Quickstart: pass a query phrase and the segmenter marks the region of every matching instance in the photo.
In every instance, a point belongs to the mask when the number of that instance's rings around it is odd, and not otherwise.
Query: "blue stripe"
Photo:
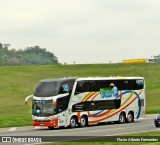
[[[140,103],[140,107],[139,105],[138,113],[136,118],[137,120],[140,116],[141,110],[141,101]],[[140,99],[139,95],[135,92],[133,93],[138,96],[138,101],[140,101]]]

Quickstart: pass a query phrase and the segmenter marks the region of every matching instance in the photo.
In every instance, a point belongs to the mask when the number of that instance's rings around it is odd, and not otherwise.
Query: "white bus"
[[[143,77],[100,77],[94,78],[61,78],[55,79],[41,80],[38,84],[33,95],[26,97],[25,102],[27,103],[28,99],[32,97],[32,126],[46,126],[50,129],[64,126],[65,127],[69,126],[73,128],[77,126],[84,127],[88,125],[99,123],[118,121],[119,123],[132,122],[136,119],[143,117],[145,114],[145,82]]]

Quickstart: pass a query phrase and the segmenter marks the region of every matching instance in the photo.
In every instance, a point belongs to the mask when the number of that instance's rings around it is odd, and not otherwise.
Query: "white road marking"
[[[8,130],[9,131],[14,131],[18,128],[17,127],[13,127]]]

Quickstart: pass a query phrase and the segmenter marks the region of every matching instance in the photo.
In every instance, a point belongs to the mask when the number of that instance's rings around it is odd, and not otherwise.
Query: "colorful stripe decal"
[[[112,111],[112,109],[110,110],[106,110],[108,111],[102,110],[94,114],[91,114],[88,110],[88,117],[101,117],[107,114]],[[119,96],[121,100],[122,96],[122,91],[120,91],[120,95],[116,98],[115,99],[115,100],[119,98]],[[102,113],[103,111],[104,113]],[[105,111],[106,112],[104,112],[104,111]],[[103,114],[100,114],[101,113]]]
[[[93,95],[98,92],[91,92],[87,94],[81,101],[82,102],[87,101],[91,96],[92,98],[92,94]]]
[[[104,118],[103,118],[96,120],[92,121],[88,121],[89,124],[96,123],[102,121],[111,117],[117,114],[118,113],[119,113],[133,103],[139,96],[142,92],[142,90],[139,94],[135,93],[136,95],[136,97],[129,103],[125,106],[120,109],[121,110],[115,111],[116,112],[112,114]]]

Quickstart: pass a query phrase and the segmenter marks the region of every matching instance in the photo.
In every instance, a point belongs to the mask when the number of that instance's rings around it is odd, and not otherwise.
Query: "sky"
[[[72,63],[81,64],[106,63],[112,62],[116,63],[126,59],[149,58],[160,53],[160,0],[0,0],[0,43],[5,44],[3,43],[11,44],[10,49],[24,49],[28,47],[39,46],[46,49],[51,52],[57,57],[60,63],[74,64]]]

